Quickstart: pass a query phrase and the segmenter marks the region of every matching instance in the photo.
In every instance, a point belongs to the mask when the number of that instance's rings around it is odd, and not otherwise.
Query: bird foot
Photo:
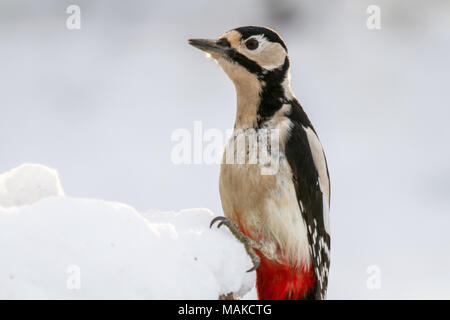
[[[240,241],[244,246],[247,253],[250,257],[253,263],[253,267],[246,271],[251,272],[256,270],[259,266],[260,262],[260,257],[256,253],[254,249],[260,249],[261,246],[256,242],[244,235],[239,229],[237,224],[233,221],[223,216],[220,216],[213,219],[210,224],[210,229],[216,222],[220,222],[217,226],[218,229],[223,225],[227,226],[227,227],[238,241]]]

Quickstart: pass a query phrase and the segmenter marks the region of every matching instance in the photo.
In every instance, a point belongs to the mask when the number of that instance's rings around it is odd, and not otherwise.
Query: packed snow
[[[254,293],[255,273],[246,273],[252,264],[243,247],[226,228],[209,229],[209,224],[214,214],[206,209],[190,209],[177,212],[139,212],[130,206],[119,203],[93,199],[82,199],[65,196],[56,171],[41,165],[23,165],[0,176],[0,299],[216,299],[222,294],[235,293],[242,297],[252,289]]]
[[[17,206],[30,205],[42,199],[52,196],[63,196],[64,194],[56,170],[41,165],[31,164],[24,164],[24,165],[0,175],[0,205],[7,208]]]

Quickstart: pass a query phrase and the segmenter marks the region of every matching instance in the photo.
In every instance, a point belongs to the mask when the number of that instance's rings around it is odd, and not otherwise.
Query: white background
[[[154,209],[171,210],[204,206],[222,215],[218,187],[218,165],[174,165],[170,159],[172,131],[179,128],[193,129],[193,121],[200,120],[205,128],[229,129],[234,125],[235,97],[233,84],[214,63],[187,43],[187,39],[197,37],[214,38],[234,27],[255,24],[273,27],[285,38],[291,58],[293,90],[315,125],[328,157],[332,190],[331,220],[332,238],[332,263],[328,298],[450,298],[450,184],[449,112],[450,108],[449,72],[450,62],[450,1],[344,1],[276,1],[206,1],[31,1],[3,0],[0,5],[0,173],[26,162],[41,163],[58,169],[67,195],[122,201],[142,210]],[[82,11],[81,30],[68,31],[66,27],[66,8],[71,4],[79,5]],[[381,30],[368,30],[366,9],[371,3],[381,6]],[[381,271],[381,290],[369,290],[366,284],[369,265],[378,265]]]

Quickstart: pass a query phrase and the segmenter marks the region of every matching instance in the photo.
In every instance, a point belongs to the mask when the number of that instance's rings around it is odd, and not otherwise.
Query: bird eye
[[[250,50],[254,50],[258,48],[259,44],[259,42],[255,39],[252,38],[252,39],[247,40],[245,43],[246,47]]]

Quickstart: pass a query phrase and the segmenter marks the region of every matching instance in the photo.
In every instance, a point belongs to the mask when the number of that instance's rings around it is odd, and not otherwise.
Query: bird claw
[[[218,224],[217,228],[220,228],[226,219],[227,220],[232,221],[227,218],[222,216],[217,216],[219,217],[216,217],[212,220],[210,224],[210,228],[212,228],[214,224],[218,221],[222,221]]]
[[[236,223],[228,218],[222,216],[218,216],[213,219],[210,224],[211,229],[215,223],[218,222],[217,228],[219,228],[223,225],[226,225],[231,232],[235,237],[235,238],[243,244],[245,248],[247,253],[251,259],[253,263],[253,267],[245,272],[251,272],[257,270],[260,264],[260,257],[256,253],[252,245],[252,241],[248,237],[241,233]]]
[[[257,258],[255,262],[252,258],[252,262],[254,263],[253,267],[246,271],[248,273],[252,272],[257,270],[260,264],[260,260],[259,256],[256,255],[255,257]]]

